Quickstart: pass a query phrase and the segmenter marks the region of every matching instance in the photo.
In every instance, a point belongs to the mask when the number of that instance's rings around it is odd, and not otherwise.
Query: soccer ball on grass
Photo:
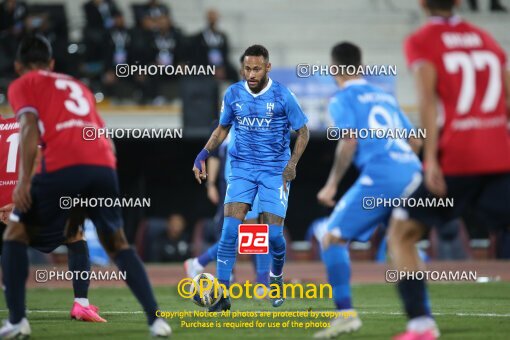
[[[196,275],[193,279],[193,285],[190,285],[190,293],[193,293],[192,301],[199,306],[208,308],[213,306],[218,303],[221,298],[223,293],[223,289],[212,274],[206,273]]]

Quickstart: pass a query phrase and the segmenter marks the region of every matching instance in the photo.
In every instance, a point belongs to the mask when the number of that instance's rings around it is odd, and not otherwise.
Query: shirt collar
[[[447,18],[439,16],[433,16],[429,17],[428,22],[432,24],[444,24],[455,25],[459,24],[462,20],[462,18],[458,15],[454,15],[452,16]]]
[[[363,85],[367,84],[367,81],[364,79],[359,78],[357,79],[353,79],[345,81],[343,85],[343,88],[345,88],[349,86],[356,85]]]

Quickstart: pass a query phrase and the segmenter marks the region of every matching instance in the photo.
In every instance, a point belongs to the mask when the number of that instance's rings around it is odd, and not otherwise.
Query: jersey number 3
[[[55,82],[56,89],[63,90],[70,89],[69,99],[65,100],[64,104],[66,109],[70,112],[79,116],[85,116],[89,113],[90,109],[90,105],[86,98],[83,96],[83,92],[80,86],[75,82],[71,80],[63,79],[57,79]]]

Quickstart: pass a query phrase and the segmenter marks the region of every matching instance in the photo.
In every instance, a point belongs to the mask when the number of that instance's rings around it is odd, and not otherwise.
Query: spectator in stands
[[[144,29],[136,31],[132,40],[133,42],[132,51],[134,55],[133,59],[139,61],[140,64],[150,65],[154,65],[176,66],[185,62],[185,53],[186,49],[183,35],[180,29],[175,26],[167,11],[162,15],[156,18],[147,14],[148,22],[157,22],[157,25],[147,24]],[[166,99],[173,99],[178,95],[177,82],[178,76],[156,75],[150,76],[136,76],[134,79],[141,93],[140,103],[149,103],[157,105],[164,103]]]
[[[68,54],[67,49],[68,45],[67,26],[63,5],[55,4],[48,5],[42,4],[36,4],[29,6],[24,1],[10,0],[0,0],[0,93],[2,98],[11,80],[16,77],[14,69],[14,61],[19,42],[24,34],[43,34],[51,43],[55,60],[55,70],[59,72],[71,73],[66,66]]]
[[[206,16],[206,28],[191,38],[191,49],[190,51],[193,65],[215,65],[215,77],[219,80],[228,80],[235,83],[239,78],[237,69],[234,68],[229,61],[229,47],[227,35],[218,29],[219,13],[214,9],[208,9]]]
[[[39,34],[44,36],[51,44],[55,61],[55,72],[67,72],[68,46],[68,41],[67,18],[66,18],[64,6],[60,4],[53,4],[49,5],[45,4],[41,4],[37,5],[32,5],[28,7],[28,12],[24,20],[24,34]]]
[[[206,28],[189,38],[188,53],[190,64],[200,66],[215,65],[215,72],[214,76],[206,76],[184,79],[182,89],[184,126],[206,126],[217,112],[220,106],[220,88],[223,81],[236,82],[239,78],[239,74],[238,67],[234,68],[229,61],[229,47],[227,35],[218,29],[219,14],[216,10],[211,9],[207,11],[206,18]],[[195,98],[200,98],[200,101],[196,101]]]
[[[14,37],[19,37],[23,33],[24,25],[24,21],[28,13],[27,5],[23,2],[15,0],[4,0],[0,6],[0,33],[2,36],[7,35]]]
[[[45,35],[45,36],[53,32],[49,19],[49,14],[43,11],[29,11],[29,14],[25,20],[25,33],[30,34],[41,34]]]
[[[120,14],[119,10],[115,3],[111,0],[91,0],[83,5],[86,19],[86,25],[87,29],[92,29],[99,30],[103,31],[111,29],[114,25],[114,21],[116,16]]]
[[[189,236],[186,231],[187,223],[184,217],[180,214],[171,214],[168,219],[166,231],[158,238],[152,246],[151,253],[152,253],[151,260],[158,262],[174,262],[183,261],[189,257],[191,249],[190,246]]]
[[[500,0],[490,0],[490,8],[489,6],[490,11],[495,12],[507,12],[507,9],[501,4]],[[468,0],[469,5],[471,10],[474,11],[478,11],[479,9],[478,4],[478,0]]]
[[[160,24],[158,29],[154,31],[153,40],[152,42],[155,54],[154,56],[156,64],[163,65],[173,65],[175,66],[183,62],[183,53],[184,49],[183,42],[184,38],[180,29],[174,26],[171,17],[167,16],[160,19]]]
[[[89,0],[83,7],[86,19],[86,23],[83,32],[83,41],[86,47],[85,58],[85,62],[83,70],[85,74],[94,80],[98,80],[101,76],[104,70],[105,48],[109,43],[110,35],[110,30],[115,26],[115,18],[121,14],[113,0]]]
[[[134,62],[131,56],[131,31],[126,28],[125,21],[123,15],[119,12],[113,19],[113,25],[108,33],[108,44],[104,46],[105,52],[104,67],[105,71],[103,77],[103,89],[106,96],[113,96],[118,98],[122,98],[131,96],[133,90],[130,86],[130,78],[117,77],[115,72],[117,64],[130,64]]]
[[[167,6],[163,4],[161,4],[159,0],[150,0],[147,4],[140,6],[140,10],[138,15],[141,16],[137,20],[141,25],[143,29],[156,32],[162,30],[166,24],[167,18],[171,17],[170,16],[170,12]]]
[[[168,65],[177,66],[185,63],[186,55],[185,39],[180,29],[174,26],[171,19],[168,15],[165,20],[162,20],[161,27],[159,31],[155,33],[154,44],[156,48],[156,63],[160,65]],[[163,75],[155,78],[158,84],[158,96],[153,104],[159,104],[162,98],[171,99],[177,98],[178,94],[178,80],[179,76],[172,76],[170,77]]]
[[[4,0],[0,5],[0,73],[2,76],[13,77],[15,76],[13,65],[18,42],[24,31],[24,22],[28,12],[27,5],[23,2],[15,0]]]

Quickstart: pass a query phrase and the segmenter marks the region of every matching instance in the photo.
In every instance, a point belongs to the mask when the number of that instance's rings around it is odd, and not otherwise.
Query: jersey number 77
[[[467,114],[471,109],[476,92],[477,76],[477,71],[483,71],[487,66],[489,69],[489,78],[480,108],[483,113],[493,112],[498,104],[501,94],[502,89],[501,74],[501,65],[496,55],[490,51],[474,51],[468,52],[456,51],[454,52],[448,52],[443,55],[443,61],[447,72],[451,74],[462,73],[462,83],[456,107],[456,111],[461,115]]]

